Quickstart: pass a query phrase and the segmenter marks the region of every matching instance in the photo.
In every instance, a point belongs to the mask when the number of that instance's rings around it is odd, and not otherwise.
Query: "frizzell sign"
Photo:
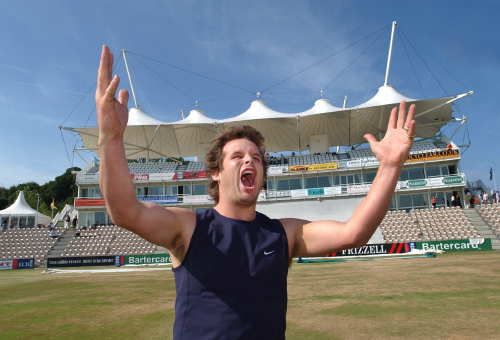
[[[327,255],[328,256],[336,257],[341,256],[355,256],[372,255],[393,254],[402,253],[406,253],[410,251],[410,247],[408,243],[392,243],[388,244],[369,244],[361,247],[348,249],[337,252],[332,253]]]

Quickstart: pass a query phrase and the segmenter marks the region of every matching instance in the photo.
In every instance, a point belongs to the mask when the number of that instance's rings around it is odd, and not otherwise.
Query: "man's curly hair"
[[[221,170],[224,156],[223,149],[226,144],[232,140],[244,138],[254,143],[258,147],[263,166],[264,182],[265,183],[267,175],[267,162],[264,142],[264,138],[260,132],[251,126],[245,125],[243,126],[237,126],[229,128],[220,134],[212,141],[211,146],[206,155],[205,162],[207,175],[209,179],[208,193],[214,200],[217,204],[219,201],[219,185],[218,181],[214,181],[211,176]]]

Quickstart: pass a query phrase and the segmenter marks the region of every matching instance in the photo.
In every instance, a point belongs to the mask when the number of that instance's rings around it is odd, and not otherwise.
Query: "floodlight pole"
[[[391,35],[390,38],[390,42],[387,60],[386,69],[385,75],[384,86],[387,86],[388,85],[388,81],[390,69],[391,64],[392,52],[394,37],[395,30],[397,23],[398,22],[394,21],[392,23]]]
[[[494,188],[494,192],[498,191],[497,190],[496,178],[496,174],[495,167],[496,169],[496,163],[493,162],[492,164],[494,164],[495,166],[490,165],[491,167],[492,173],[492,177]]]
[[[138,106],[136,98],[132,80],[128,65],[127,59],[126,56],[125,49],[122,49],[121,51],[125,66],[126,71],[128,78],[133,99],[135,108],[138,108]]]
[[[39,206],[39,203],[40,197],[39,193],[36,193],[37,197],[36,213],[37,211],[35,218],[35,227],[37,227],[38,223]]]

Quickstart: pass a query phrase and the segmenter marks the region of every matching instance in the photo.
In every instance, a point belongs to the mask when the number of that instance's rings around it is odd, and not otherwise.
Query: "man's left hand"
[[[415,135],[415,122],[414,117],[415,105],[411,104],[407,114],[406,109],[406,104],[403,100],[398,107],[392,109],[388,123],[386,134],[382,140],[378,141],[373,135],[368,133],[363,136],[369,143],[372,151],[379,161],[381,165],[392,166],[401,166],[407,158]]]

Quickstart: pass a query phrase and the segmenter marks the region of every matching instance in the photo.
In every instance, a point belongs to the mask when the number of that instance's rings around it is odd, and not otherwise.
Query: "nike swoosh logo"
[[[275,252],[275,250],[271,250],[273,251],[264,251],[264,255],[266,256],[271,254]]]

